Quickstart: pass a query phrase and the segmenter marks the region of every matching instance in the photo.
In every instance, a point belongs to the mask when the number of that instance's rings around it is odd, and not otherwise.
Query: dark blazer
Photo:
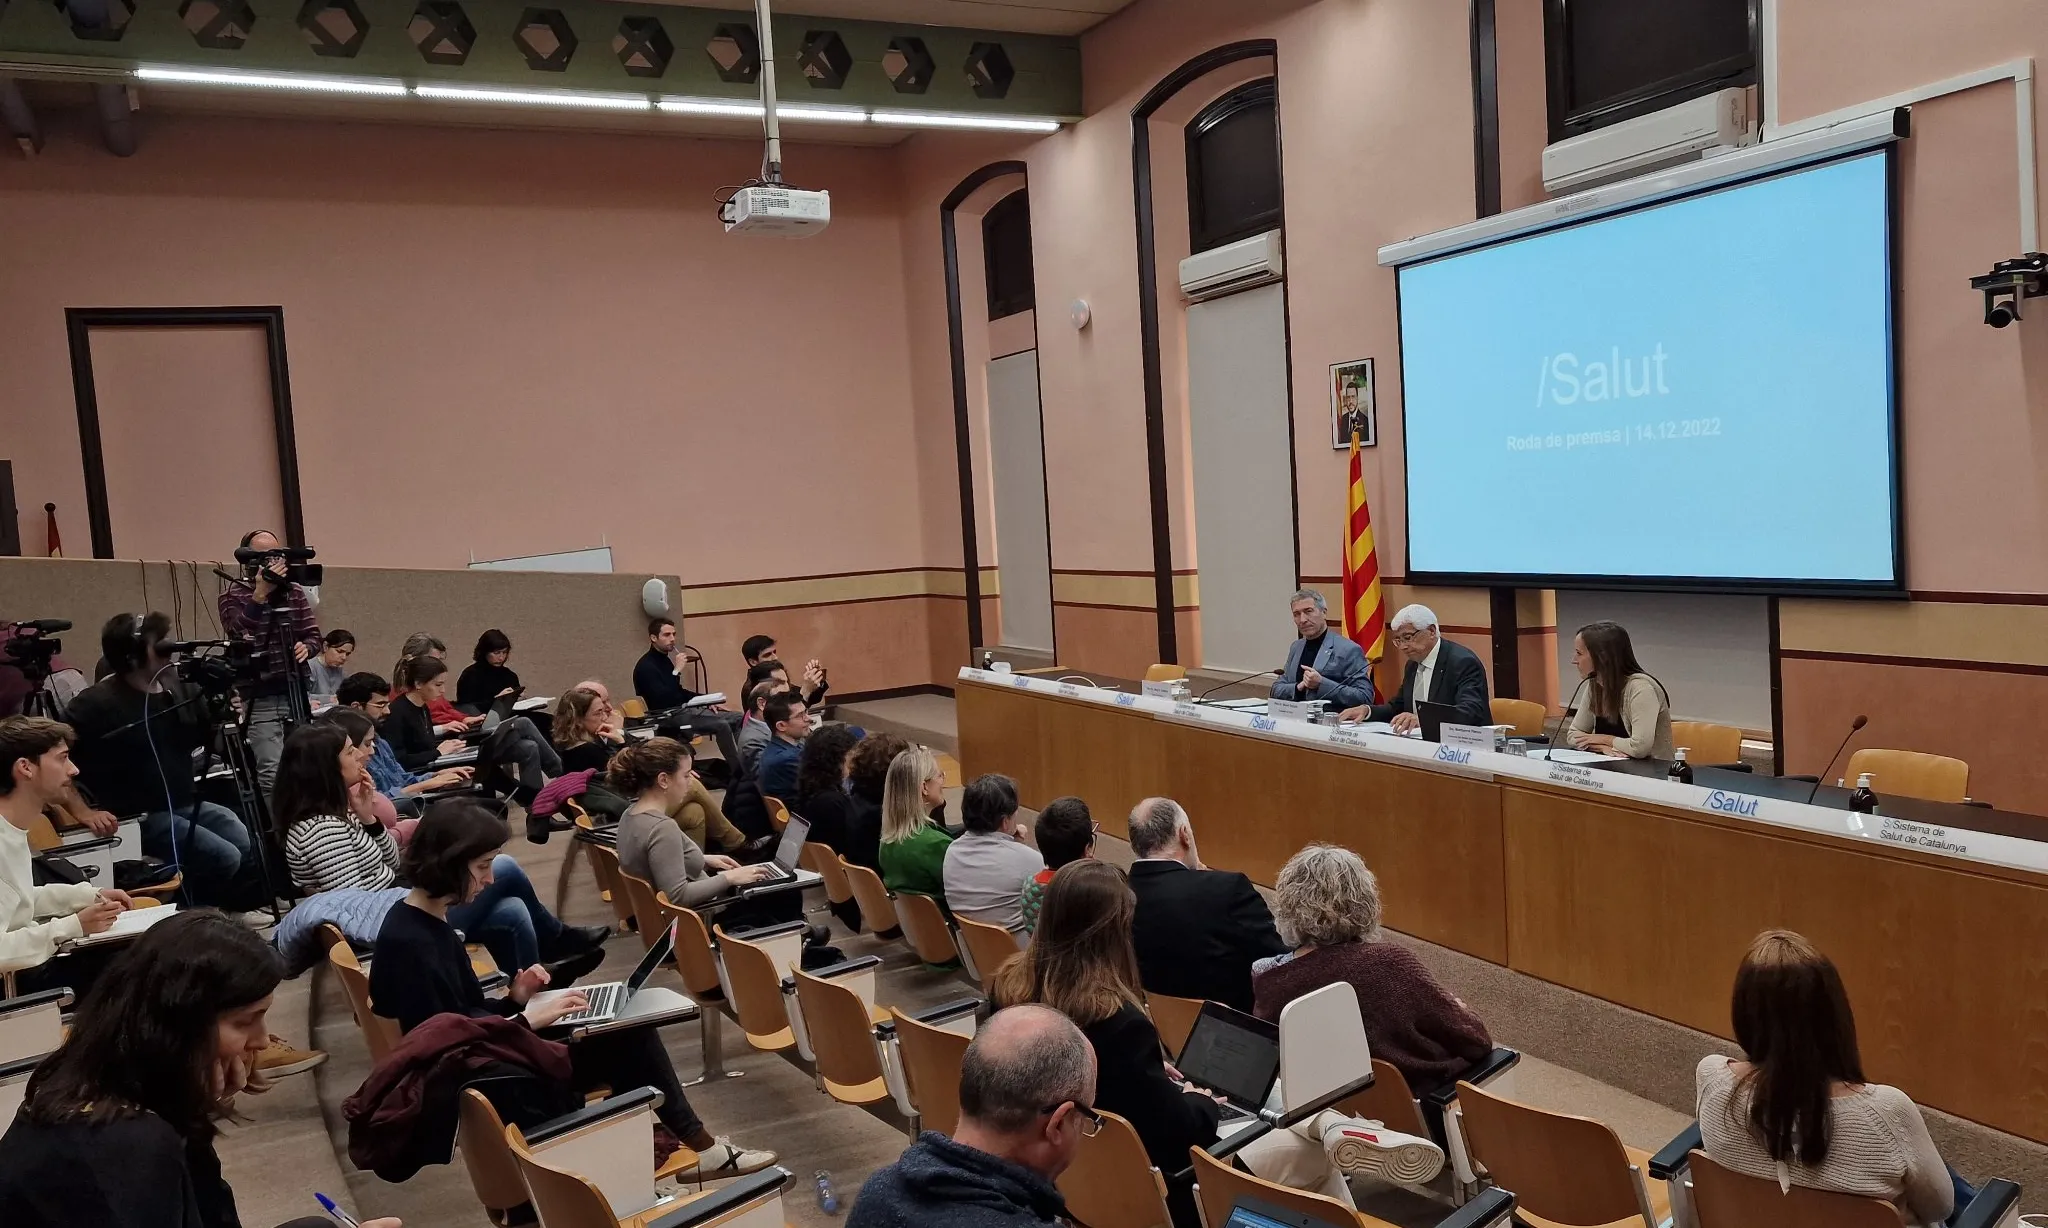
[[[1241,873],[1217,870],[1196,871],[1171,861],[1138,861],[1129,868],[1129,882],[1137,898],[1132,935],[1145,990],[1196,1000],[1214,1000],[1244,1012],[1252,1010],[1251,968],[1253,961],[1287,951],[1276,931],[1270,911],[1250,880]]]
[[[1417,697],[1413,693],[1419,662],[1407,662],[1401,689],[1391,702],[1372,706],[1368,720],[1384,723],[1398,713],[1412,713],[1417,700],[1454,706],[1457,710],[1456,723],[1475,725],[1492,724],[1489,689],[1484,667],[1474,652],[1444,637],[1439,643],[1436,666],[1430,682],[1430,694]]]
[[[1159,1035],[1148,1017],[1135,1006],[1125,1005],[1115,1014],[1082,1029],[1096,1052],[1098,1069],[1095,1108],[1117,1114],[1130,1121],[1154,1166],[1168,1175],[1188,1166],[1190,1146],[1206,1147],[1216,1140],[1221,1108],[1212,1098],[1182,1091],[1165,1073]]]

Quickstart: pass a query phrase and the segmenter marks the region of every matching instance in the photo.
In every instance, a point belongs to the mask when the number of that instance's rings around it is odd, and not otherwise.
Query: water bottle
[[[827,1215],[837,1215],[840,1209],[840,1205],[833,1187],[829,1170],[818,1170],[815,1174],[818,1207]]]
[[[1848,805],[1852,812],[1875,815],[1877,811],[1877,797],[1871,787],[1874,776],[1869,773],[1860,773],[1858,778],[1856,787],[1850,796]]]
[[[1687,759],[1687,747],[1677,747],[1675,753],[1675,758],[1668,771],[1667,778],[1673,782],[1683,784],[1693,784],[1693,770]]]

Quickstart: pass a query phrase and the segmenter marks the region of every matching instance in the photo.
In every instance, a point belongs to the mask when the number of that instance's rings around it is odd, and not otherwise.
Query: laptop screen
[[[805,819],[792,815],[788,820],[774,858],[775,863],[786,871],[795,872],[807,839],[810,823]]]
[[[673,949],[677,924],[672,922],[646,954],[626,982],[629,990],[636,991],[648,981],[654,973],[668,958]]]
[[[1278,1076],[1280,1058],[1276,1026],[1213,1002],[1206,1002],[1176,1062],[1186,1079],[1224,1095],[1240,1108],[1255,1111],[1264,1105]]]
[[[1237,1202],[1223,1228],[1337,1228],[1341,1221],[1316,1218],[1291,1209],[1269,1204],[1259,1200],[1248,1198]]]

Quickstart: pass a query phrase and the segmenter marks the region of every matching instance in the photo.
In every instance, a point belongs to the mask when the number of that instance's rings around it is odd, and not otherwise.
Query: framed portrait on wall
[[[1330,365],[1330,378],[1332,449],[1348,450],[1352,433],[1356,429],[1362,447],[1376,447],[1375,386],[1373,360],[1369,358]]]

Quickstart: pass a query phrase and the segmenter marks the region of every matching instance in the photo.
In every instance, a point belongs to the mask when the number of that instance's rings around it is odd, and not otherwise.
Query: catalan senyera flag
[[[63,558],[55,507],[54,503],[46,503],[45,508],[48,525],[47,532],[47,556],[53,558]]]
[[[1362,477],[1362,461],[1359,434],[1354,430],[1351,439],[1346,521],[1344,534],[1345,554],[1342,575],[1344,633],[1362,648],[1367,659],[1376,663],[1386,655],[1386,616],[1368,504]]]

